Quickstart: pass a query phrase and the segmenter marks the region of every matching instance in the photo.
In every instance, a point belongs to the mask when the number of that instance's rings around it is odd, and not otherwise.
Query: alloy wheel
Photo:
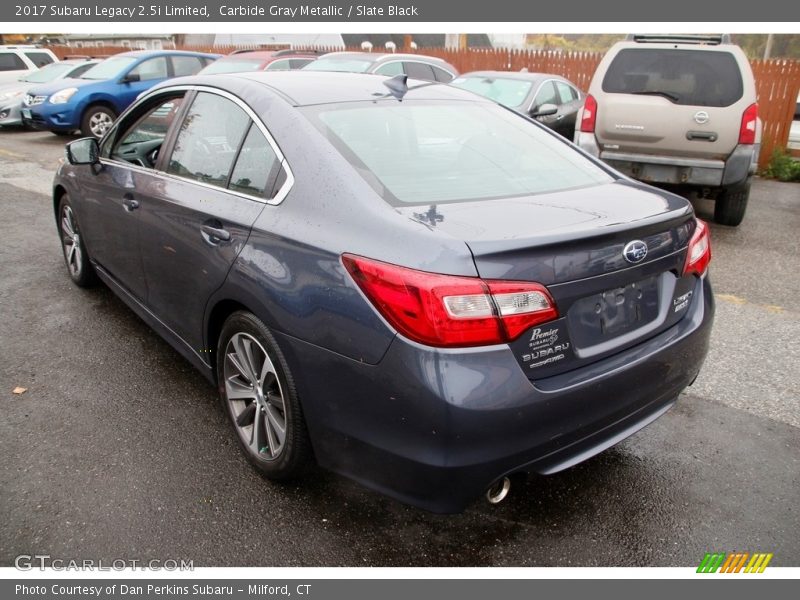
[[[68,205],[63,207],[61,223],[63,249],[68,268],[71,275],[76,278],[80,276],[83,263],[83,258],[81,248],[80,236],[75,217],[72,208]]]

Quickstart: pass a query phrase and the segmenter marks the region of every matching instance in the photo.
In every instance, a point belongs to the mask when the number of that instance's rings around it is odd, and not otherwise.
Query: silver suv
[[[756,169],[761,137],[755,83],[748,60],[740,47],[730,43],[729,36],[674,35],[670,36],[636,35],[613,46],[598,66],[591,83],[583,111],[576,124],[575,142],[581,147],[632,178],[654,184],[695,188],[702,196],[715,199],[715,221],[726,225],[739,226],[745,214],[752,176]]]

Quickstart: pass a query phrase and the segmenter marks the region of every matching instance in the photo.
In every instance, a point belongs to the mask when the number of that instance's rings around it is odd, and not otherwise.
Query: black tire
[[[117,116],[114,110],[104,105],[95,104],[90,106],[85,110],[81,120],[81,132],[83,136],[90,137],[101,138],[115,120]]]
[[[290,369],[272,334],[260,320],[249,312],[239,311],[234,313],[225,321],[217,345],[217,375],[220,402],[231,423],[241,447],[248,459],[260,473],[272,480],[288,480],[300,476],[311,463],[312,452],[301,406]],[[284,438],[279,449],[273,449],[273,442],[280,438],[278,421],[283,417]],[[242,375],[243,370],[256,374],[257,386],[248,387],[251,378]],[[245,360],[238,360],[242,355],[251,357],[251,366],[244,365]],[[260,397],[254,390],[259,388],[261,392]],[[262,360],[262,352],[269,360]]]
[[[70,203],[68,195],[64,193],[60,200],[58,212],[58,228],[61,239],[62,251],[69,276],[76,285],[83,288],[91,287],[97,283],[97,278],[80,231],[77,217]]]
[[[745,215],[749,198],[751,185],[751,178],[747,178],[745,181],[725,188],[720,192],[715,201],[714,219],[716,223],[729,226],[736,226],[740,225]]]

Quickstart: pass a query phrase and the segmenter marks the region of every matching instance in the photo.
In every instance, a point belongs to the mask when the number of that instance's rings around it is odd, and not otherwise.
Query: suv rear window
[[[724,107],[732,105],[743,96],[743,83],[738,63],[730,52],[674,49],[628,48],[620,51],[613,60],[603,80],[602,88],[605,93],[620,93],[664,96],[676,104],[697,106]]]

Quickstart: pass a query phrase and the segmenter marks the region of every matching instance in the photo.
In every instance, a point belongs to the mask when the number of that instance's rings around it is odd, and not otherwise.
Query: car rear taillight
[[[684,275],[695,274],[702,276],[706,271],[711,259],[711,253],[710,234],[708,226],[703,220],[696,219],[697,226],[693,234],[688,247],[687,257],[684,268]]]
[[[745,109],[742,116],[739,138],[739,144],[754,144],[756,140],[756,133],[758,114],[758,103],[754,103]]]
[[[592,95],[587,95],[584,105],[583,110],[580,128],[580,132],[592,133],[595,131],[597,111],[597,103]]]
[[[403,335],[414,341],[436,347],[458,347],[487,345],[510,342],[532,326],[558,317],[558,312],[550,295],[544,286],[536,283],[488,280],[472,277],[453,276],[420,271],[345,253],[341,260],[354,280],[384,318]]]

